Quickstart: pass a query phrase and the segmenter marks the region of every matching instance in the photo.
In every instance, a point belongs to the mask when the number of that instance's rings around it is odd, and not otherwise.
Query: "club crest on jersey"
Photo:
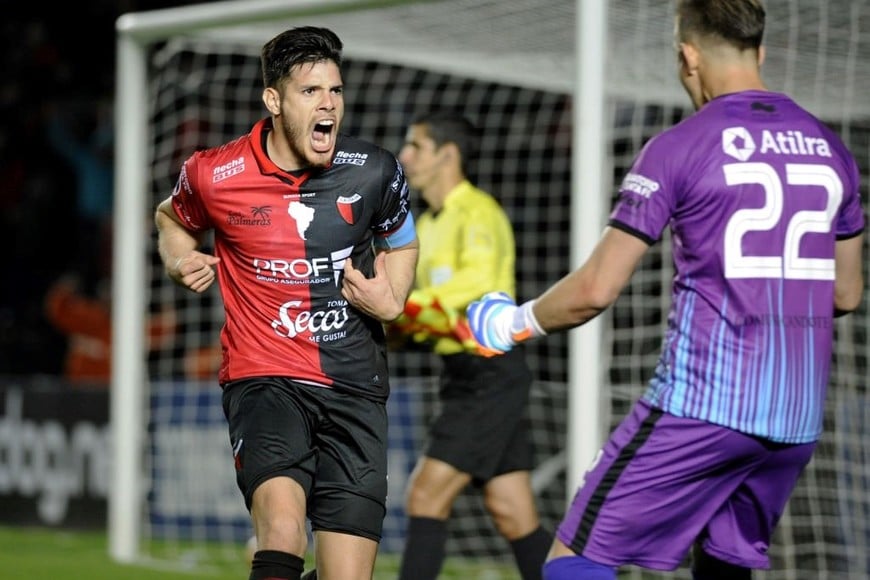
[[[360,194],[356,193],[351,196],[339,196],[336,201],[337,210],[344,221],[350,225],[354,225],[361,216],[363,209],[363,199]]]

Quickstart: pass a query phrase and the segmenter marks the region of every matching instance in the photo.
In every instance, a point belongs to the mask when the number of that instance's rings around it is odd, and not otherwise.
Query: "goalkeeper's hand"
[[[532,311],[533,301],[528,301],[517,307],[515,300],[504,292],[492,292],[485,295],[479,300],[471,303],[467,309],[469,325],[474,338],[481,346],[491,352],[502,353],[509,351],[518,343],[546,334],[537,321]]]
[[[402,315],[395,321],[388,325],[388,337],[395,339],[398,334],[404,335],[417,343],[434,341],[444,338],[448,338],[459,342],[465,351],[485,356],[493,355],[478,344],[472,335],[467,322],[458,310],[443,306],[438,299],[425,292],[414,290],[406,302]],[[393,340],[393,344],[398,344],[398,340]]]
[[[414,337],[415,341],[421,342],[426,340],[452,336],[460,314],[454,310],[443,307],[438,299],[426,293],[415,290],[411,293],[404,306],[403,312],[398,319],[390,324],[394,329]]]

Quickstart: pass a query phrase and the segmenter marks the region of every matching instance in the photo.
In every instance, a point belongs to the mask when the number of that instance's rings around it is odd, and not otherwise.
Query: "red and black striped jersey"
[[[263,119],[246,135],[224,145],[195,153],[186,160],[173,193],[174,211],[192,232],[214,231],[214,252],[221,260],[216,269],[226,316],[220,337],[224,353],[218,382],[222,383],[251,376],[280,376],[311,384],[339,389],[382,401],[390,394],[383,324],[352,307],[340,294],[345,259],[370,276],[373,271],[373,241],[397,231],[409,214],[408,187],[401,166],[393,154],[371,143],[341,134],[330,167],[287,172],[274,165],[265,152],[265,139],[272,119]]]

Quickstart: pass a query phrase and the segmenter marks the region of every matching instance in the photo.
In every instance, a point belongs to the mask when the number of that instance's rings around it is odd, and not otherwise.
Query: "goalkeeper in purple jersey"
[[[521,341],[580,326],[613,304],[647,250],[670,226],[675,266],[670,314],[659,363],[643,396],[601,449],[560,525],[543,572],[546,579],[615,579],[618,567],[629,564],[659,570],[675,570],[693,547],[692,571],[694,579],[751,579],[751,569],[770,567],[767,552],[774,528],[822,433],[822,414],[832,352],[834,318],[858,308],[863,292],[862,253],[865,219],[860,199],[858,169],[853,156],[831,130],[785,95],[767,90],[760,75],[765,11],[759,0],[681,0],[677,3],[676,40],[680,79],[698,112],[648,142],[624,179],[607,228],[587,261],[537,298],[518,306],[505,295],[489,295],[468,307],[471,331],[483,347],[506,352]]]

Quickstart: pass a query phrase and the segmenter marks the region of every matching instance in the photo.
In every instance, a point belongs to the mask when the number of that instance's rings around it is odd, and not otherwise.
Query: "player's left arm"
[[[834,316],[842,316],[859,308],[863,295],[864,285],[862,266],[864,262],[863,253],[863,247],[864,233],[857,236],[837,241],[835,248],[835,277]]]
[[[374,263],[374,275],[368,279],[363,272],[354,267],[351,260],[346,260],[342,285],[342,295],[354,306],[374,318],[384,323],[390,322],[398,318],[402,312],[413,283],[418,254],[418,242],[415,237],[410,243],[394,248],[378,248]]]
[[[350,259],[345,262],[344,274],[342,284],[342,295],[353,305],[367,314],[383,323],[388,323],[395,320],[403,313],[404,306],[413,285],[418,257],[419,243],[417,237],[413,216],[409,211],[404,217],[400,226],[386,235],[374,235],[373,246],[376,253],[374,264],[374,275],[368,279],[364,273],[354,267]]]
[[[373,221],[377,224],[372,244],[376,254],[372,279],[354,267],[350,260],[346,260],[341,293],[350,303],[367,314],[383,323],[390,323],[401,315],[414,282],[419,247],[413,215],[409,208],[409,189],[403,170],[396,157],[385,153],[382,157],[381,173],[383,197],[382,206]]]
[[[387,275],[392,291],[392,295],[395,301],[393,305],[395,312],[390,314],[388,318],[381,318],[385,323],[397,319],[402,312],[414,284],[415,274],[419,252],[419,242],[415,236],[413,241],[401,247],[380,250],[377,256],[383,256]]]

